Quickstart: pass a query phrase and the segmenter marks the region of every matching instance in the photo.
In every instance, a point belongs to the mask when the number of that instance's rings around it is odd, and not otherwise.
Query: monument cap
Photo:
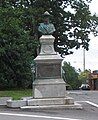
[[[43,16],[46,17],[44,16],[48,16],[49,18],[50,14],[47,10],[46,12],[44,12]]]

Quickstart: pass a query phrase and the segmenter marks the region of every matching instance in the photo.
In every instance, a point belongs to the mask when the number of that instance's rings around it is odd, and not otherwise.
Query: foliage
[[[30,31],[26,30],[26,26],[25,24],[26,20],[29,21],[28,15],[26,9],[20,7],[14,8],[12,6],[4,4],[4,7],[3,4],[0,8],[0,88],[7,87],[5,88],[16,87],[29,87],[27,86],[31,85],[32,80],[31,65],[32,62],[34,58],[34,52],[36,48],[37,44],[37,41],[30,35]]]
[[[78,77],[78,78],[81,83],[86,83],[88,80],[89,74],[92,72],[90,70],[86,70],[82,72],[81,72]]]
[[[96,16],[97,15],[91,15],[91,13],[89,9],[89,2],[90,4],[91,0],[55,0],[47,0],[47,3],[46,0],[35,0],[32,2],[33,6],[37,12],[37,15],[34,17],[37,18],[36,24],[37,23],[42,22],[42,15],[44,11],[48,11],[52,15],[51,20],[53,24],[54,24],[56,29],[56,33],[52,34],[56,37],[54,45],[56,51],[58,51],[62,56],[65,55],[72,53],[72,48],[76,48],[76,49],[80,48],[80,46],[84,47],[87,51],[88,50],[89,42],[90,40],[89,35],[92,31],[94,34],[95,35],[97,35],[98,19]],[[31,4],[31,2],[29,2],[29,7]]]
[[[5,0],[1,2],[4,7],[5,2],[8,5],[10,4],[11,6],[19,8],[19,7],[27,9],[26,10],[26,14],[28,17],[29,18],[25,20],[25,24],[24,27],[29,30],[30,30],[32,35],[36,36],[37,32],[37,28],[39,23],[43,20],[42,16],[45,11],[48,11],[51,15],[51,20],[53,24],[54,24],[56,29],[56,33],[54,33],[55,38],[55,44],[54,42],[55,50],[57,51],[62,55],[64,55],[72,53],[71,49],[74,48],[78,49],[81,46],[88,50],[88,44],[90,40],[89,35],[91,32],[95,34],[93,35],[97,35],[98,20],[98,16],[97,18],[96,15],[91,15],[91,13],[89,9],[89,5],[92,0],[6,0],[9,1],[10,2],[6,2],[7,1]],[[33,26],[33,30],[32,27],[32,22],[30,22],[30,20],[32,17],[33,16],[34,20],[33,18],[34,23]]]
[[[37,53],[36,53],[38,45],[38,39],[40,35],[37,30],[39,23],[43,21],[43,20],[42,16],[45,11],[48,11],[51,15],[51,22],[55,25],[56,31],[53,35],[55,36],[55,40],[54,45],[55,50],[61,54],[61,56],[66,55],[72,53],[72,48],[76,48],[77,50],[81,46],[88,50],[88,46],[90,39],[89,40],[89,35],[91,32],[95,35],[97,35],[98,17],[97,19],[96,15],[91,15],[90,11],[89,10],[89,2],[92,0],[38,0],[1,0],[0,3],[0,87],[26,87],[30,85],[32,80],[31,65],[34,58],[35,56],[36,58]]]
[[[78,79],[78,74],[75,69],[75,68],[70,65],[70,63],[64,62],[62,69],[63,69],[63,77],[67,84],[68,84],[74,89],[78,89],[80,85],[80,83]]]

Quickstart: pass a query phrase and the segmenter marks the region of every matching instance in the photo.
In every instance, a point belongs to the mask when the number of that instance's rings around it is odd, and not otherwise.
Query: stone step
[[[23,110],[37,110],[44,109],[42,110],[46,109],[44,110],[48,109],[52,109],[51,110],[53,109],[55,110],[64,109],[83,109],[82,105],[81,105],[77,103],[73,103],[75,104],[67,105],[50,105],[36,106],[24,106],[20,108]]]
[[[70,105],[74,104],[74,99],[70,97],[66,97],[64,98],[45,98],[37,99],[33,99],[27,100],[27,105],[30,106],[38,106],[51,105],[68,105],[72,104]]]

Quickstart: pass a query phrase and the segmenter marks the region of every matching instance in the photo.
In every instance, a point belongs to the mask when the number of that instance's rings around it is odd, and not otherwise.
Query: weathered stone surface
[[[56,54],[56,51],[55,53],[53,43],[55,38],[51,35],[42,35],[40,39],[41,47],[40,55],[49,54]]]
[[[7,103],[6,104],[7,100],[11,100],[13,98],[11,97],[0,97],[0,105],[6,105]]]
[[[59,56],[61,55],[56,54],[54,55],[39,55],[34,59],[36,63],[61,63],[63,59]]]
[[[63,110],[67,109],[71,109],[76,110],[74,109],[80,110],[78,109],[83,109],[82,105],[77,103],[73,103],[75,104],[70,104],[66,105],[68,104],[64,105],[43,105],[35,106],[37,105],[33,106],[25,106],[21,107],[21,109],[30,110],[28,109],[32,110],[30,109],[35,110],[43,110],[41,109],[48,110],[46,109],[50,110],[48,109],[53,110],[58,110],[65,109]]]
[[[37,106],[41,105],[39,106],[48,105],[67,105],[65,104],[69,105],[70,103],[70,105],[74,104],[74,102],[73,98],[67,97],[65,98],[53,98],[39,99],[31,99],[27,101],[28,106]]]
[[[27,105],[27,101],[25,100],[7,100],[7,107],[16,108],[23,107],[21,106],[26,106]]]
[[[66,95],[66,83],[61,79],[42,79],[44,80],[38,79],[40,80],[35,80],[33,84],[34,92],[34,98],[48,98],[51,97],[49,98],[56,97],[65,97]]]

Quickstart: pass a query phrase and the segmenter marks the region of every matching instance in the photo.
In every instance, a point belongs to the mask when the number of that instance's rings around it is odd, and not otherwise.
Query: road
[[[98,104],[98,91],[84,91],[80,90],[82,91],[68,91],[68,95],[74,98],[76,102],[77,101],[90,101],[94,103]]]
[[[29,111],[25,110],[15,109],[10,109],[2,106],[1,108],[0,106],[0,120],[98,120],[98,91],[68,91],[68,96],[70,96],[74,98],[77,102],[83,105],[83,109],[81,110],[66,109],[52,110],[40,110],[42,109],[36,110],[27,110]]]

